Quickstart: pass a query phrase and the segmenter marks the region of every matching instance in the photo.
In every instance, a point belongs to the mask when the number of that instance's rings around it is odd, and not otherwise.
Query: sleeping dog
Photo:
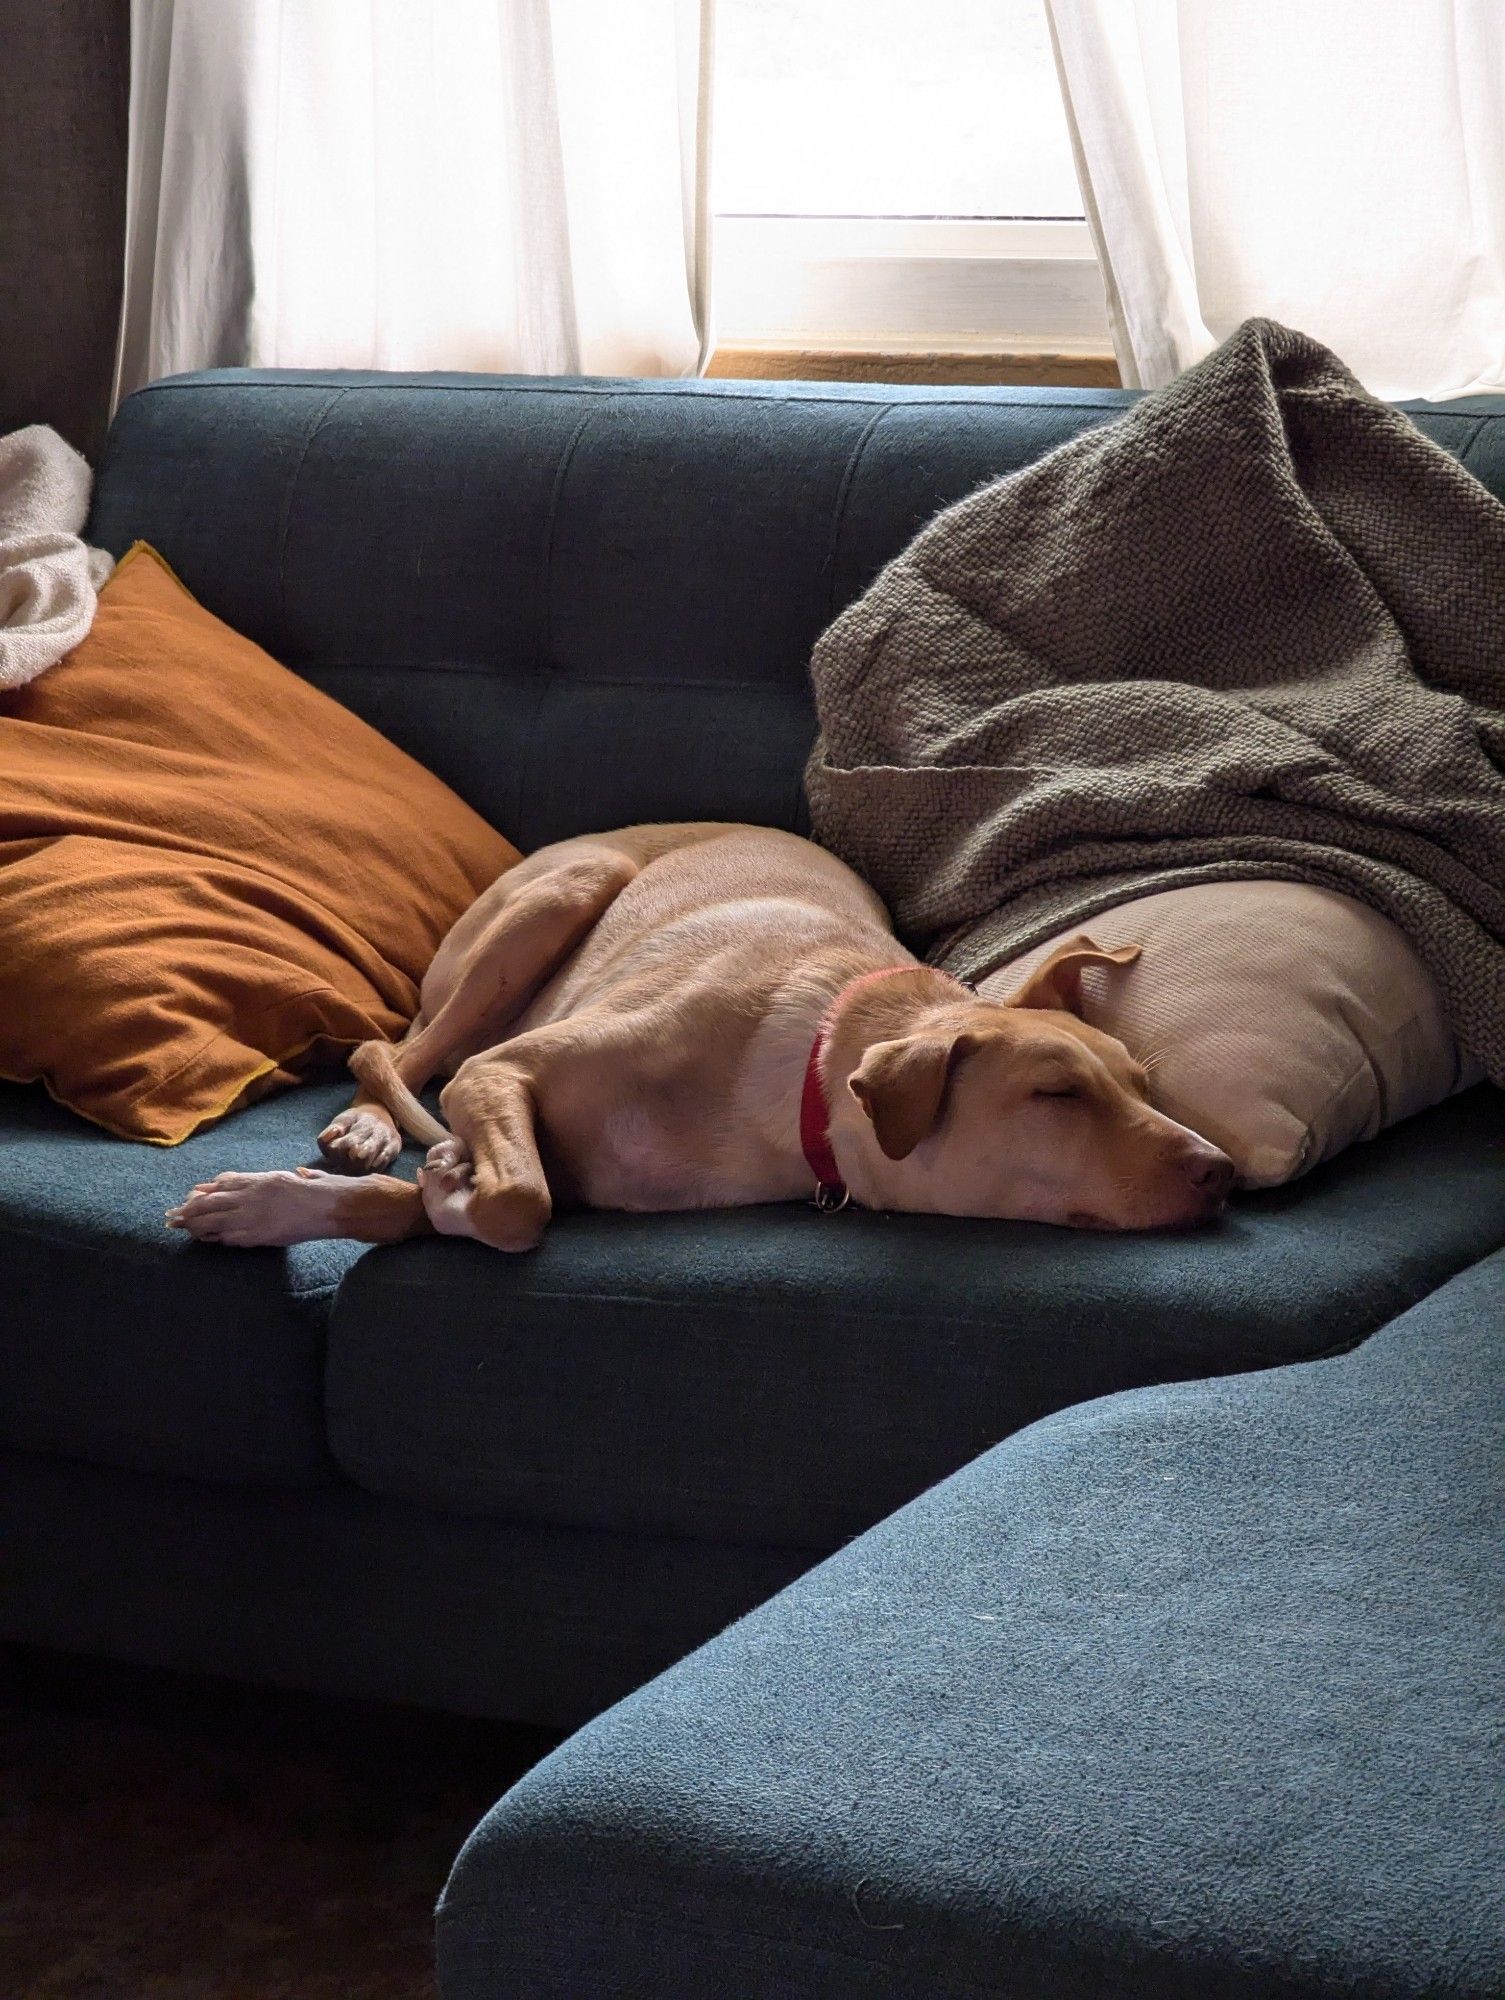
[[[878,897],[838,859],[796,836],[749,826],[700,823],[636,827],[548,846],[500,877],[453,926],[423,980],[420,1011],[401,1044],[366,1043],[350,1058],[361,1092],[319,1137],[330,1171],[227,1172],[195,1188],[166,1220],[200,1239],[247,1247],[337,1236],[384,1243],[427,1232],[466,1236],[507,1252],[536,1246],[558,1201],[638,1212],[786,1201],[816,1191],[819,1204],[1031,1220],[1097,1229],[1140,1229],[1201,1223],[1222,1209],[1234,1170],[1225,1154],[1151,1107],[1145,1073],[1122,1045],[1080,1018],[1080,978],[1085,966],[1131,964],[1138,947],[1104,951],[1082,936],[1060,946],[1005,1005],[985,1000],[899,945]],[[416,1184],[386,1175],[406,1132],[431,1147]],[[437,1074],[451,1075],[440,1100],[447,1131],[415,1095]]]

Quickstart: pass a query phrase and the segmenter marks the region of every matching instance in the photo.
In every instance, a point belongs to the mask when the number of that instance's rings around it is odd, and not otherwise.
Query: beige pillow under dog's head
[[[1386,918],[1345,895],[1301,884],[1250,880],[1178,888],[1125,903],[1076,926],[1105,948],[1139,942],[1143,957],[1127,970],[1091,969],[1082,978],[1087,1021],[1121,1039],[1139,1061],[1152,1061],[1152,1092],[1157,1106],[1226,1150],[1247,1187],[1282,1183],[1479,1078],[1481,1072],[1460,1054],[1447,1023],[1437,986],[1400,930]],[[987,998],[1007,998],[1060,939],[1050,940],[988,976],[979,988]]]

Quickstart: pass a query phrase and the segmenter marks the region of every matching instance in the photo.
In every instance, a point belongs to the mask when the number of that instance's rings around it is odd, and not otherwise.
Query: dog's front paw
[[[325,1161],[336,1172],[362,1174],[383,1172],[401,1152],[402,1138],[392,1121],[384,1112],[365,1106],[356,1106],[339,1113],[319,1135],[318,1144]]]
[[[166,1224],[202,1242],[214,1242],[236,1247],[285,1246],[338,1233],[339,1204],[350,1192],[341,1180],[310,1168],[256,1172],[227,1171],[193,1188],[181,1203],[166,1211]]]

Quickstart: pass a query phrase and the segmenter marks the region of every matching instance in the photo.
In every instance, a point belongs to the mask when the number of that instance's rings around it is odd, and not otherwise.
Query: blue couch
[[[581,1733],[514,1787],[462,1851],[440,1910],[438,1963],[448,2000],[1268,2000],[1497,2000],[1505,1985],[1505,1254],[1482,1261],[1348,1355],[1314,1364],[1108,1398],[1042,1421],[906,1508]]]
[[[173,1151],[123,1146],[28,1091],[0,1086],[0,1636],[276,1682],[572,1726],[634,1689],[933,1484],[1043,1417],[1148,1384],[1168,1424],[1165,1477],[1177,1477],[1178,1412],[1266,1390],[1164,1388],[1340,1354],[1505,1244],[1505,1101],[1485,1088],[1462,1095],[1193,1238],[1096,1238],[1036,1228],[778,1209],[680,1217],[569,1216],[524,1260],[453,1242],[229,1254],[168,1236],[161,1211],[207,1170],[297,1163],[345,1089],[332,1081],[269,1100]],[[223,372],[156,384],[122,407],[103,455],[90,534],[112,550],[148,538],[210,607],[403,744],[525,848],[591,826],[702,815],[802,826],[801,770],[812,732],[806,665],[816,633],[937,508],[1120,410],[1115,392],[945,391]],[[766,1827],[734,1804],[759,1793],[758,1741],[815,1726],[851,1673],[910,1709],[871,1709],[872,1728],[910,1728],[918,1705],[992,1714],[927,1647],[919,1597],[844,1663],[812,1607],[910,1558],[907,1514],[570,1751],[462,1864],[446,1925],[454,1993],[809,1992],[770,1956],[764,1984],[714,1988],[689,1960],[678,1987],[539,1968],[488,1987],[483,1967],[516,1898],[575,1893],[540,1860],[493,1906],[477,1879],[532,1824],[545,1856],[579,1831],[583,1781],[609,1817],[620,1796],[590,1763],[650,1734],[654,1706],[727,1688],[727,1820],[663,1822],[655,1876],[756,1928],[764,1910],[743,1876],[715,1874],[735,1821],[791,1892],[835,1878],[799,1813],[821,1814],[816,1762]],[[1063,1479],[1082,1479],[1113,1405],[1033,1430],[984,1467],[1039,1466],[1009,1503],[1018,1551],[1054,1531],[1036,1507],[1060,1450]],[[1505,405],[1486,399],[1417,413],[1420,424],[1505,495]],[[945,1991],[866,1942],[855,1958],[872,1994]],[[898,1862],[853,1894],[861,1938],[908,1889]],[[1115,1541],[1072,1616],[1115,1619],[1111,1579],[1138,1558]],[[953,1990],[1119,1992],[1130,1985],[985,1984],[958,1943]],[[867,1743],[855,1717],[828,1778],[850,1807]],[[1089,1866],[1086,1803],[1046,1849]],[[686,1737],[646,1764],[681,1798]],[[996,1474],[978,1469],[949,1489],[962,1520]],[[596,1913],[604,1925],[619,1863],[604,1833]],[[1058,1758],[1089,1725],[1062,1706]],[[1089,1670],[1069,1647],[1048,1674]]]

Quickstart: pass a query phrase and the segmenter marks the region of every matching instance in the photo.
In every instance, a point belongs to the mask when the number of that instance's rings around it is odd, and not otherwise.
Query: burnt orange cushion
[[[199,605],[152,549],[138,543],[104,586],[92,632],[66,659],[24,688],[0,696],[0,1073],[12,1081],[42,1080],[59,1101],[120,1136],[169,1145],[317,1058],[332,1057],[364,1038],[399,1034],[416,1008],[418,984],[440,940],[472,899],[519,855],[432,775],[346,710],[278,664]]]

